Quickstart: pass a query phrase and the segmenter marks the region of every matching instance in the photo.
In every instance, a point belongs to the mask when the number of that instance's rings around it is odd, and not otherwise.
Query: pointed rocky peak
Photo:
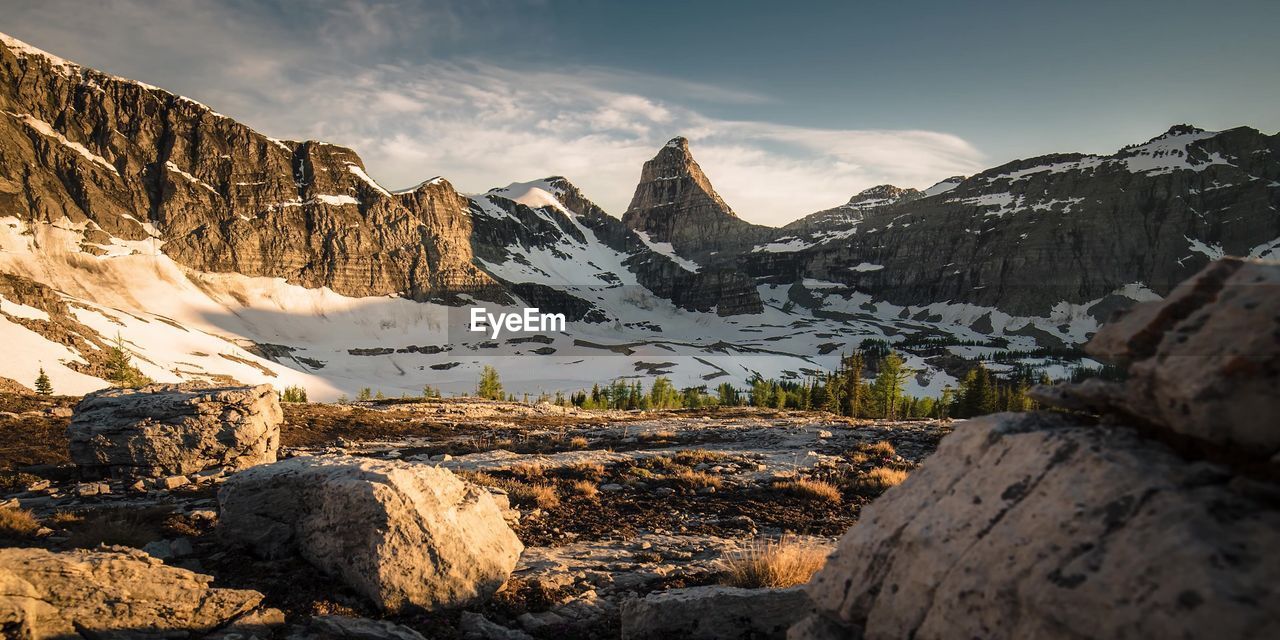
[[[650,161],[646,162],[631,202],[623,218],[624,224],[654,242],[671,243],[679,255],[690,256],[709,253],[740,242],[744,234],[756,236],[760,228],[740,220],[732,210],[716,192],[708,178],[694,159],[687,138],[677,137],[667,142]]]

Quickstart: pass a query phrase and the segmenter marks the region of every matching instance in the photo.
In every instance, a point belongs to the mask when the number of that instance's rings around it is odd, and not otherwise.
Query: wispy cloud
[[[179,0],[161,5],[140,0],[111,0],[89,10],[54,0],[25,8],[18,23],[32,26],[17,35],[41,47],[90,64],[111,60],[111,71],[137,70],[142,80],[184,92],[273,136],[323,139],[356,148],[374,177],[389,187],[409,186],[438,173],[468,192],[553,174],[565,175],[614,215],[624,212],[643,163],[671,136],[690,137],[695,155],[720,192],[742,217],[757,223],[780,224],[810,212],[838,204],[863,188],[884,182],[919,188],[951,175],[973,172],[981,166],[982,156],[972,145],[953,135],[927,131],[831,130],[713,118],[691,106],[696,102],[744,104],[768,99],[748,92],[590,65],[558,69],[522,68],[442,53],[469,35],[467,14],[486,3],[373,3],[354,0],[276,5],[277,15],[264,15],[259,6]],[[152,37],[140,43],[125,26],[145,25]],[[91,47],[79,38],[88,33],[103,34]],[[486,28],[508,29],[490,19]]]

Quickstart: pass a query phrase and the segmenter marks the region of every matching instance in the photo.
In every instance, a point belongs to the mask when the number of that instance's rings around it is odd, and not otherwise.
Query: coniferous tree
[[[44,369],[41,366],[34,384],[36,392],[41,395],[48,396],[52,395],[53,391],[52,385],[50,380]]]
[[[499,375],[495,368],[486,364],[482,370],[481,376],[477,384],[476,395],[480,398],[492,400],[503,400],[505,396]]]
[[[106,368],[108,381],[118,387],[138,387],[150,383],[150,379],[143,375],[137,368],[132,365],[132,357],[124,345],[123,339],[118,333],[115,340],[107,350]]]

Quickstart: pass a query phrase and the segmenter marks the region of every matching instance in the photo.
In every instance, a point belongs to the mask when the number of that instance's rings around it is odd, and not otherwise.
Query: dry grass
[[[603,464],[596,462],[579,462],[568,469],[570,476],[588,479],[597,479],[602,478],[605,474],[605,468]]]
[[[638,439],[645,442],[666,441],[674,440],[678,435],[675,431],[667,430],[658,431],[639,434]]]
[[[15,539],[32,537],[40,528],[40,523],[29,510],[18,508],[5,508],[0,510],[0,538],[6,538]]]
[[[498,487],[502,484],[502,480],[491,474],[485,472],[466,470],[460,470],[453,473],[466,481],[482,486],[491,487]]]
[[[573,494],[594,500],[598,495],[599,491],[596,483],[590,480],[578,480],[571,483],[569,486]]]
[[[568,446],[574,449],[586,449],[590,444],[588,439],[581,436],[571,438],[568,442]]]
[[[691,489],[700,489],[708,487],[712,487],[718,489],[722,486],[722,482],[720,478],[706,473],[686,469],[672,476],[673,482],[679,486]]]
[[[648,469],[668,473],[678,473],[690,470],[689,466],[678,461],[673,456],[663,455],[646,458],[638,461],[637,464]]]
[[[44,523],[47,526],[54,529],[64,529],[82,522],[85,519],[80,515],[70,511],[58,511],[45,518]]]
[[[560,498],[556,488],[553,484],[541,482],[537,483],[527,483],[516,481],[509,481],[502,484],[501,488],[505,489],[513,502],[518,505],[543,509],[551,509],[557,507],[560,503]]]
[[[827,481],[802,478],[790,480],[782,480],[775,483],[772,488],[788,495],[808,501],[818,502],[839,503],[843,499],[838,487]]]
[[[725,460],[730,457],[726,453],[712,451],[704,449],[695,449],[691,450],[682,450],[677,452],[674,456],[675,461],[688,466],[704,463],[711,463],[720,462]]]
[[[876,457],[887,458],[892,458],[896,455],[896,451],[893,445],[886,441],[880,441],[874,444],[862,447],[862,450],[871,455]]]
[[[37,476],[24,472],[13,470],[0,470],[0,493],[15,493],[24,491],[32,484],[41,479]]]
[[[510,469],[510,472],[514,477],[529,481],[543,478],[545,474],[545,468],[542,464],[526,462],[514,464]]]
[[[828,551],[822,548],[800,542],[792,538],[784,537],[778,540],[766,540],[754,542],[741,551],[728,555],[723,561],[725,569],[721,582],[725,585],[746,588],[784,588],[806,583],[825,564]]]
[[[869,489],[882,491],[899,484],[907,478],[908,472],[901,470],[888,467],[875,467],[859,478],[860,484]]]

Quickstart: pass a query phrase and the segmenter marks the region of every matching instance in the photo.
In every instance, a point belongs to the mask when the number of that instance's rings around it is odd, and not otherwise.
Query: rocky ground
[[[504,514],[526,548],[510,581],[490,602],[470,608],[493,622],[540,637],[618,637],[620,604],[631,596],[680,587],[728,582],[723,561],[753,549],[759,540],[786,537],[792,543],[827,549],[855,521],[863,505],[900,480],[936,447],[951,425],[937,422],[853,421],[825,414],[738,409],[642,413],[588,412],[552,406],[447,399],[427,401],[394,400],[346,405],[284,404],[280,457],[337,454],[440,465],[489,490],[509,509]],[[219,518],[217,492],[225,477],[211,472],[163,477],[128,484],[115,481],[84,481],[69,462],[65,429],[77,398],[0,395],[0,502],[30,511],[39,523],[11,530],[2,544],[60,551],[106,544],[140,548],[169,564],[214,576],[213,586],[255,590],[265,594],[265,605],[283,610],[291,623],[326,614],[387,618],[348,586],[296,558],[260,560],[228,547],[213,534]],[[461,638],[462,611],[389,616],[429,638]]]

